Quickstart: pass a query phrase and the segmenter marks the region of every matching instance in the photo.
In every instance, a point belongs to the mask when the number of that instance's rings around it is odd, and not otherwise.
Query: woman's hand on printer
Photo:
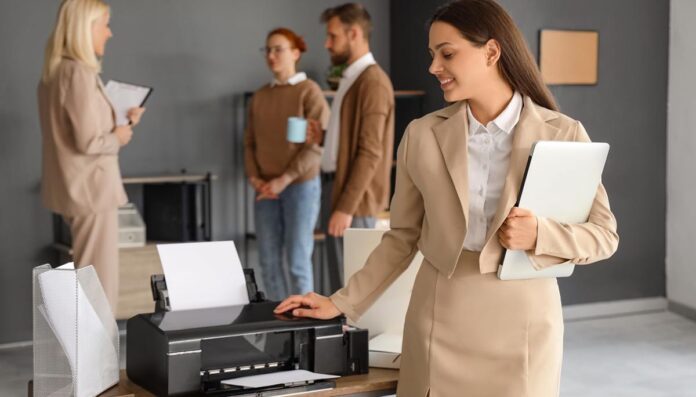
[[[302,295],[294,295],[290,296],[283,301],[274,309],[274,313],[281,313],[290,312],[297,317],[307,317],[319,319],[330,319],[339,316],[341,312],[328,297],[317,294],[313,292]]]

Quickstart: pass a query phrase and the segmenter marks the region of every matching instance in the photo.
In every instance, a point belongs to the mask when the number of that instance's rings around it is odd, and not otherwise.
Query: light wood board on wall
[[[540,68],[544,83],[552,85],[593,85],[598,83],[598,49],[599,33],[594,31],[547,30],[542,30],[540,36]]]

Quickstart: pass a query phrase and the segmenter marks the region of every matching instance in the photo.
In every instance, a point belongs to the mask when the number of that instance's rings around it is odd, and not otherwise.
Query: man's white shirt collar
[[[285,84],[284,84],[280,82],[276,79],[274,78],[271,82],[271,87],[273,87],[277,85],[294,85],[298,84],[303,81],[307,80],[307,76],[305,72],[299,72],[289,78]]]
[[[335,172],[337,163],[339,142],[341,109],[344,96],[365,69],[376,63],[372,53],[368,53],[359,58],[347,67],[344,71],[337,90],[331,105],[331,114],[329,120],[325,137],[325,146],[321,162],[321,168],[323,172]]]
[[[367,67],[376,63],[372,53],[368,51],[368,53],[359,58],[346,68],[343,73],[343,79],[351,79],[357,76],[363,72]]]

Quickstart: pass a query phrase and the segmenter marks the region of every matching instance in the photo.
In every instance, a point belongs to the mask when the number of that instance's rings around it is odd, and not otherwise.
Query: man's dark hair
[[[338,6],[326,9],[321,15],[321,22],[326,23],[334,17],[338,17],[341,22],[346,26],[350,26],[357,24],[363,31],[365,36],[369,41],[372,29],[372,23],[370,15],[362,5],[357,3],[347,3]]]

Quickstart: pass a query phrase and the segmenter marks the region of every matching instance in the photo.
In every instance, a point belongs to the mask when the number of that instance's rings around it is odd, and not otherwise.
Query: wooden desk
[[[370,372],[365,375],[359,375],[343,377],[336,380],[336,388],[332,390],[318,393],[312,393],[311,396],[325,397],[334,396],[344,396],[362,393],[367,393],[377,391],[389,392],[394,393],[397,385],[398,375],[398,370],[392,369],[374,368],[370,368]]]
[[[365,375],[359,375],[343,377],[336,380],[336,388],[332,390],[306,394],[314,397],[324,397],[343,396],[380,391],[387,393],[396,389],[398,374],[398,370],[377,368],[370,368],[370,373]],[[121,370],[119,384],[99,395],[99,397],[154,397],[154,395],[135,384],[127,378],[125,370]],[[32,382],[30,381],[28,387],[28,396],[32,397],[33,391]]]
[[[125,370],[120,370],[120,380],[119,384],[111,388],[98,396],[100,397],[153,397],[154,395],[130,381],[127,377]],[[31,379],[28,383],[28,397],[33,397],[33,382]]]

